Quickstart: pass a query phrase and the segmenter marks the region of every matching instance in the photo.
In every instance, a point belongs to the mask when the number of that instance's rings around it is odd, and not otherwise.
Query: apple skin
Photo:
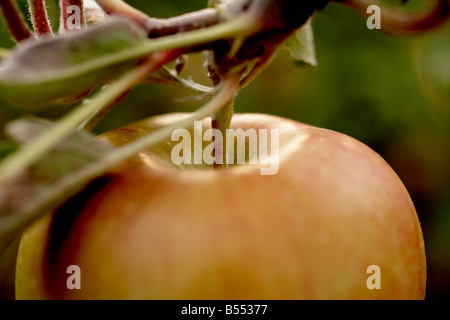
[[[261,176],[258,166],[243,165],[221,170],[176,170],[170,160],[170,150],[174,144],[168,141],[123,163],[112,171],[110,178],[32,225],[22,236],[16,268],[16,294],[18,299],[425,299],[426,263],[422,232],[414,206],[406,189],[396,174],[381,157],[365,145],[346,135],[274,116],[255,114],[238,114],[233,117],[232,128],[280,129],[280,167],[277,175]],[[101,137],[121,146],[157,128],[181,119],[186,114],[170,114],[152,118],[108,133]],[[77,264],[81,270],[81,290],[67,290],[67,268]],[[366,282],[370,275],[365,272],[370,265],[379,265],[381,272],[381,289],[368,290]]]

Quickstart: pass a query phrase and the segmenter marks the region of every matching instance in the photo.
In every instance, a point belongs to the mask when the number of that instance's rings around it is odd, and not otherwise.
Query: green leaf
[[[51,103],[65,101],[71,102],[82,98],[94,89],[122,73],[130,67],[137,64],[143,57],[122,57],[122,59],[113,58],[125,50],[139,46],[147,40],[146,32],[131,20],[116,17],[104,23],[60,36],[39,41],[31,40],[16,49],[11,56],[2,62],[0,74],[0,92],[7,100],[16,105],[21,106],[31,111],[38,111]]]
[[[112,145],[98,139],[93,135],[85,131],[78,131],[66,139],[31,167],[3,185],[0,185],[0,252],[16,237],[20,234],[21,230],[44,213],[38,210],[43,202],[47,207],[46,199],[57,199],[52,194],[58,194],[60,188],[58,186],[66,179],[88,165],[97,161],[108,152],[113,149]],[[24,144],[32,142],[34,138],[54,124],[36,119],[20,119],[8,124],[6,128],[7,134],[16,141]],[[59,203],[53,202],[49,205],[58,205],[66,199],[58,199]]]
[[[94,161],[98,159],[108,151],[112,149],[110,145],[100,141],[93,135],[85,131],[76,131],[73,135],[66,139],[34,165],[33,174],[46,177],[46,181],[52,181],[72,172],[86,164]],[[35,137],[39,136],[43,132],[53,125],[53,123],[38,119],[21,119],[10,122],[6,126],[6,134],[15,141],[21,144],[32,143]]]
[[[296,64],[300,66],[310,66],[314,67],[317,66],[317,62],[315,50],[313,28],[312,30],[311,17],[306,23],[295,32],[292,36],[288,38],[285,44],[285,48],[289,51]]]

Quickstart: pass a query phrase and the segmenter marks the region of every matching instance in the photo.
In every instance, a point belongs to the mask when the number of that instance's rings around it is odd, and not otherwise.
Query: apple
[[[171,159],[171,150],[177,142],[169,141],[139,154],[118,166],[107,176],[93,183],[57,210],[38,221],[23,233],[18,254],[16,274],[16,296],[20,299],[424,299],[426,284],[426,262],[421,227],[412,201],[400,179],[380,156],[364,144],[346,135],[275,116],[256,114],[238,114],[233,117],[232,128],[278,129],[280,133],[279,171],[274,175],[261,175],[258,165],[237,165],[222,169],[213,169],[198,165],[176,166]],[[100,138],[122,145],[182,118],[186,114],[169,114],[151,118],[104,134]],[[79,267],[80,288],[69,288],[70,266]],[[207,129],[211,119],[205,119],[203,129]]]

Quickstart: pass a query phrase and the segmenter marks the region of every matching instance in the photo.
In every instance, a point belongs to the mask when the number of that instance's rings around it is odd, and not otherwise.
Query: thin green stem
[[[224,107],[217,111],[214,115],[212,121],[212,128],[220,131],[223,137],[227,137],[226,132],[230,127],[233,114],[234,98],[225,104]],[[214,168],[227,168],[228,166],[226,162],[226,156],[228,151],[226,147],[227,143],[217,144],[219,143],[214,143],[215,151],[215,157]]]
[[[102,106],[97,110],[87,119],[77,128],[81,130],[91,131],[98,123],[113,107],[119,103],[128,95],[129,91],[125,92],[113,102],[107,105]],[[83,103],[89,103],[90,101],[91,100],[87,99]]]
[[[92,130],[95,126],[113,107],[127,96],[129,92],[130,89],[121,94],[118,98],[113,101],[112,103],[103,105],[98,109],[90,115],[90,117],[83,122],[79,127],[79,129]],[[175,51],[166,53],[156,54],[155,53],[151,61],[152,63],[152,67],[150,72],[156,70],[160,69],[163,65],[169,61],[174,59],[179,54]],[[88,103],[91,100],[87,100]]]

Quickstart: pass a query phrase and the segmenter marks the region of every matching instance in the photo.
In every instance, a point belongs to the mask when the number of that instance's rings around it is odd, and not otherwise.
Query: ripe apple
[[[16,292],[18,299],[336,299],[423,299],[425,295],[426,265],[422,232],[414,206],[404,185],[386,162],[370,148],[346,135],[274,116],[255,114],[238,114],[233,117],[232,128],[280,129],[280,161],[278,174],[270,176],[262,176],[257,165],[240,165],[214,170],[199,166],[177,167],[171,162],[171,150],[176,142],[168,141],[121,164],[109,176],[94,183],[55,212],[39,220],[23,234],[17,261]],[[101,138],[122,145],[152,131],[182,118],[185,114],[170,114],[152,118],[105,134]],[[80,267],[81,289],[67,289],[66,282],[71,275],[66,271],[72,264]],[[379,289],[367,286],[372,270],[378,270]],[[209,128],[205,120],[203,130]]]

